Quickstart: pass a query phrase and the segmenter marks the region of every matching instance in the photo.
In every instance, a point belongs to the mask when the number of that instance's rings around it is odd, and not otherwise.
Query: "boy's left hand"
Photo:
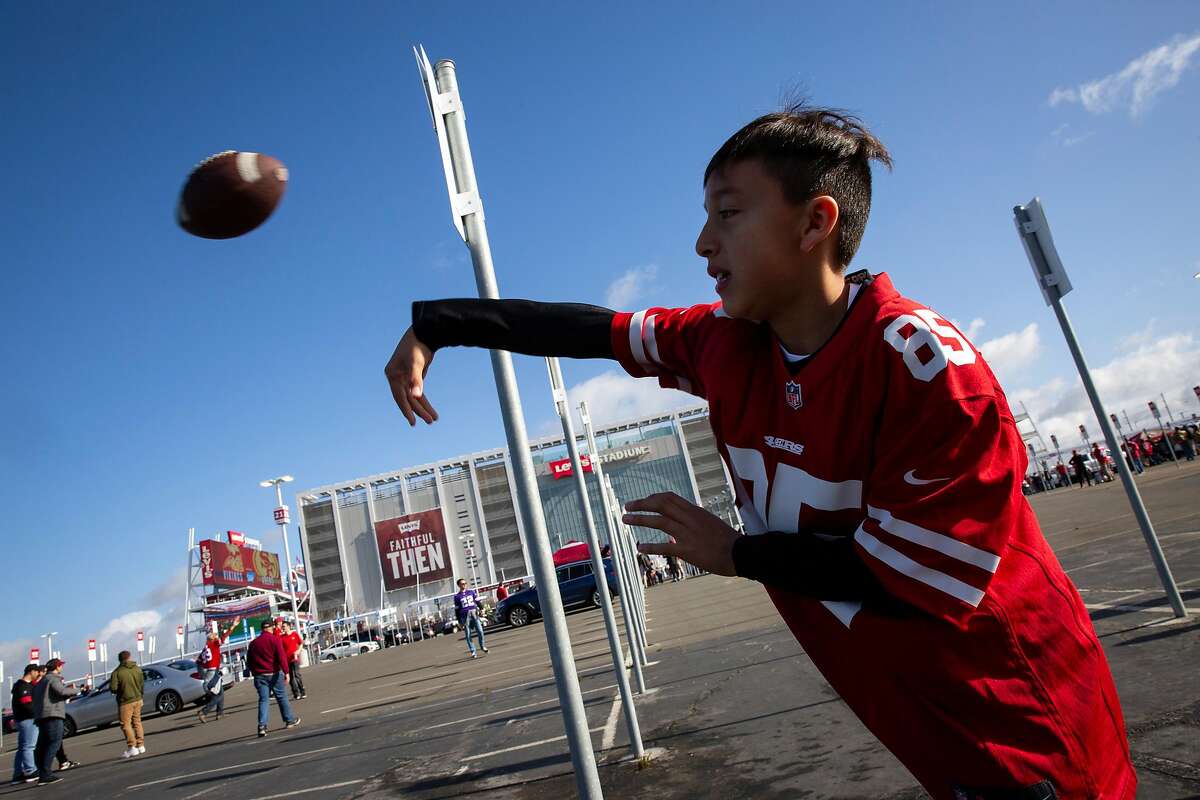
[[[644,543],[637,546],[642,553],[670,556],[674,555],[710,573],[727,576],[736,576],[732,554],[733,545],[740,534],[716,516],[673,493],[660,493],[625,504],[626,511],[648,513],[626,513],[623,517],[624,523],[658,529],[672,537],[672,541],[665,543]]]

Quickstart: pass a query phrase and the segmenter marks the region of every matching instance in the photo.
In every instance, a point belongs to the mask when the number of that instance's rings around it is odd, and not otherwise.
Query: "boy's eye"
[[[722,209],[718,211],[718,216],[722,219],[727,219],[738,213],[738,209]]]

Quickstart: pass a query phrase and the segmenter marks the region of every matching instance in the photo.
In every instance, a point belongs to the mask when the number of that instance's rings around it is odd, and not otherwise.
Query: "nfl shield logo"
[[[785,386],[785,397],[788,405],[794,410],[799,409],[802,405],[801,392],[801,388],[799,384],[793,381],[788,381]]]

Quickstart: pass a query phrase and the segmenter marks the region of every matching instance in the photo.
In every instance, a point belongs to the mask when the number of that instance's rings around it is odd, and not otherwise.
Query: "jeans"
[[[285,680],[283,672],[277,672],[271,675],[255,675],[253,681],[258,697],[258,725],[262,728],[267,727],[269,720],[269,696],[274,696],[284,722],[290,724],[295,719],[284,689]]]
[[[298,698],[306,693],[302,676],[300,670],[300,664],[299,659],[289,662],[289,682],[294,700]]]
[[[207,669],[204,674],[206,687],[209,687],[210,697],[203,709],[204,714],[211,713],[222,714],[224,711],[224,694],[222,682],[223,678],[219,669]]]
[[[38,738],[35,750],[35,759],[38,770],[38,776],[40,780],[47,780],[53,777],[53,766],[55,757],[61,745],[63,737],[64,720],[60,718],[47,718],[38,720]]]
[[[476,652],[475,647],[472,641],[472,628],[476,632],[479,642],[479,648],[486,648],[483,627],[478,617],[474,615],[468,615],[465,621],[465,636],[469,651],[473,654]]]
[[[38,731],[35,720],[30,719],[16,721],[18,739],[15,753],[13,777],[14,780],[30,776],[37,771],[34,756],[35,747],[38,739]]]

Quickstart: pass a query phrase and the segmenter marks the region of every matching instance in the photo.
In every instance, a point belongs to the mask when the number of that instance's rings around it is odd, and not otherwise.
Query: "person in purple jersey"
[[[479,605],[478,596],[475,590],[468,588],[468,581],[464,578],[460,578],[457,582],[459,590],[454,596],[455,609],[459,622],[464,629],[467,645],[472,659],[478,656],[472,638],[472,630],[478,635],[479,647],[485,654],[489,652],[485,644],[484,633],[482,623],[479,617]]]

